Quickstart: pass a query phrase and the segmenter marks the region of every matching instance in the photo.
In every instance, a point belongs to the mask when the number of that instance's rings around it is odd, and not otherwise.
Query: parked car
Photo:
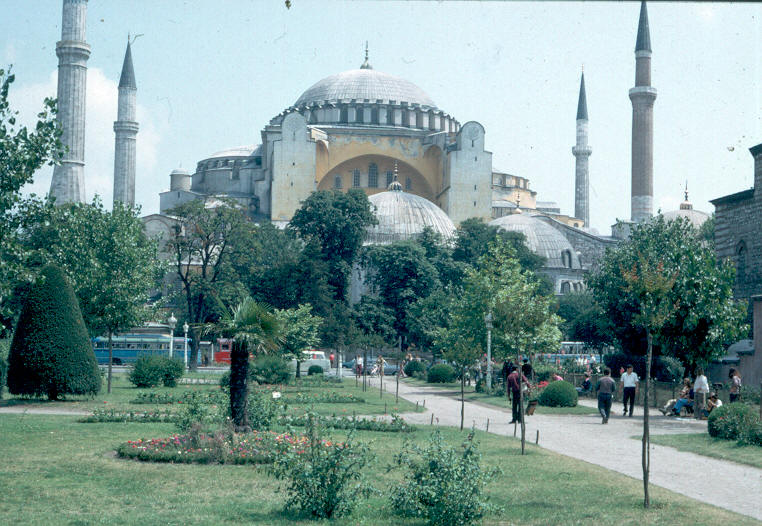
[[[398,366],[395,364],[391,364],[387,362],[384,367],[384,376],[394,376],[398,370]],[[353,360],[343,362],[342,367],[355,371],[356,359],[351,359]],[[365,372],[370,375],[375,365],[375,360],[368,360],[371,362],[365,365]]]
[[[308,374],[309,367],[313,365],[317,365],[321,367],[325,373],[329,372],[331,368],[330,360],[328,359],[323,351],[311,350],[302,352],[305,359],[301,362],[300,373],[303,377]],[[297,367],[297,360],[294,358],[291,362],[291,368],[295,374]]]

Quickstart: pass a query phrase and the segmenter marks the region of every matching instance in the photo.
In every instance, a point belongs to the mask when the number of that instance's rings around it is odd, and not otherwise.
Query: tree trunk
[[[643,408],[644,412],[642,446],[642,463],[644,491],[644,508],[650,508],[649,489],[650,453],[649,409],[648,405],[652,354],[652,334],[647,330],[647,352],[646,363],[645,384],[643,396]]]
[[[296,371],[295,376],[297,380],[300,379],[301,373],[301,360],[297,357]]]
[[[518,370],[519,394],[519,411],[520,415],[521,437],[521,454],[524,455],[525,453],[525,435],[526,433],[524,408],[523,403],[523,385],[524,387],[523,378],[524,378],[523,371],[521,365],[520,355],[517,354],[517,365]]]
[[[111,330],[108,333],[108,345],[109,355],[108,362],[107,385],[107,393],[110,394],[112,390],[112,376],[113,354],[113,343],[112,338],[113,334]]]
[[[361,373],[363,377],[363,392],[367,392],[367,350],[365,347],[363,350],[363,361],[361,369]]]
[[[188,367],[189,371],[196,371],[199,353],[200,339],[197,334],[199,331],[198,329],[191,327],[189,332],[191,337],[192,344],[190,347],[190,355],[188,359]],[[184,342],[184,350],[187,343],[188,342]]]
[[[461,412],[460,431],[464,430],[463,429],[464,423],[464,396],[465,374],[465,367],[462,367],[461,376]]]
[[[248,349],[245,343],[233,341],[231,353],[230,384],[230,403],[231,417],[237,432],[246,432],[251,430],[248,421],[247,407],[248,403],[247,395],[248,381]]]

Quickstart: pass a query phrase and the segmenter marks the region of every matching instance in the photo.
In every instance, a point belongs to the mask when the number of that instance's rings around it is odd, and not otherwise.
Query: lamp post
[[[174,331],[177,320],[171,312],[169,319],[168,317],[168,322],[170,326],[170,343],[169,356],[170,360],[173,356],[174,346]]]
[[[184,334],[184,365],[187,370],[188,367],[188,334],[189,326],[186,321],[183,326]]]
[[[484,319],[487,331],[487,378],[486,383],[488,392],[491,392],[492,382],[492,371],[491,348],[491,331],[493,327],[492,323],[493,319],[491,312],[489,312],[485,315]]]

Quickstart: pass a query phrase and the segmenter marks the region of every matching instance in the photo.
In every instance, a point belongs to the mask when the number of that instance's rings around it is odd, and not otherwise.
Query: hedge
[[[543,406],[552,407],[576,407],[578,400],[578,394],[575,388],[571,383],[561,380],[552,382],[543,389],[539,396],[538,403]]]

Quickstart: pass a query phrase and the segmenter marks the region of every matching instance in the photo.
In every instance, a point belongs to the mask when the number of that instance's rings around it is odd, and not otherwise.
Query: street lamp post
[[[492,382],[492,370],[491,347],[491,331],[493,327],[492,323],[493,319],[491,312],[489,312],[485,315],[484,319],[487,331],[487,378],[486,383],[488,392],[491,392]]]
[[[169,319],[168,317],[168,322],[170,326],[170,343],[169,356],[170,360],[173,356],[174,346],[174,331],[177,320],[171,312]]]
[[[189,326],[186,321],[183,326],[184,334],[184,365],[187,370],[188,367],[188,334]]]

